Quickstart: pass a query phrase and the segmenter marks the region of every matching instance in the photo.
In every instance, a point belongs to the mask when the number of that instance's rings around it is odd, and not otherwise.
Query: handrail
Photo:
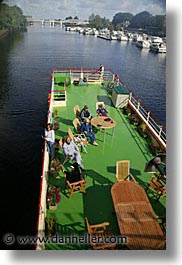
[[[141,101],[135,98],[131,92],[130,95],[128,103],[129,105],[137,114],[147,126],[150,130],[158,142],[166,149],[166,133],[163,129],[163,126],[159,125],[152,116],[151,113],[152,112],[147,111],[141,103]]]

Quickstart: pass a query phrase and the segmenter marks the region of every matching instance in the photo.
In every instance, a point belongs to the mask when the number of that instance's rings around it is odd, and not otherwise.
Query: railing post
[[[147,124],[149,122],[150,114],[150,110],[147,114],[147,122],[146,120]]]
[[[140,108],[140,100],[138,100],[137,103],[137,110],[141,109]]]
[[[162,133],[163,126],[160,126],[159,135],[159,137],[161,137],[161,133]]]

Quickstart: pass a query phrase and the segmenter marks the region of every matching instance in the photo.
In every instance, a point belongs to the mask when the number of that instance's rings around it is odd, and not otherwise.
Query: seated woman
[[[80,166],[83,170],[84,169],[82,159],[78,148],[76,144],[72,141],[71,141],[70,137],[66,136],[64,136],[62,140],[62,147],[64,154],[70,158],[70,159],[74,159]]]
[[[86,137],[90,138],[91,143],[96,146],[98,145],[96,141],[95,134],[92,132],[90,123],[89,119],[85,119],[80,128],[80,132],[85,134]]]
[[[95,111],[97,112],[99,116],[106,116],[107,118],[108,114],[107,116],[108,112],[101,103],[98,107],[99,108]]]

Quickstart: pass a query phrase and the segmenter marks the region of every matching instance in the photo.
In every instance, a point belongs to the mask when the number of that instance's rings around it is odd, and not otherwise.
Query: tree
[[[133,16],[131,13],[118,13],[116,14],[115,14],[113,18],[112,23],[114,26],[120,25],[124,25],[123,26],[127,23],[125,22],[130,22]]]
[[[70,17],[66,17],[65,20],[73,19],[72,16],[68,16]]]
[[[26,27],[27,20],[23,14],[22,10],[18,7],[17,6],[13,6],[11,7],[5,4],[1,4],[0,15],[0,29],[4,29],[15,30],[25,29]]]
[[[103,18],[98,15],[91,14],[93,15],[89,16],[89,21],[90,27],[93,27],[98,29],[107,28],[112,30],[113,29],[113,25],[112,24],[109,20],[110,19],[106,19],[105,17]]]
[[[78,16],[75,16],[74,19],[78,19]]]
[[[152,16],[149,12],[145,11],[142,12],[137,14],[138,15],[133,16],[133,18],[131,20],[130,27],[135,28],[141,28],[143,29],[150,25],[150,20]]]

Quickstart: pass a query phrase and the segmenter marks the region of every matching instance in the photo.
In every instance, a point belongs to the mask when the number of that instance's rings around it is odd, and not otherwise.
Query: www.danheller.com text
[[[35,237],[31,236],[14,236],[13,234],[9,233],[10,234],[5,234],[3,238],[5,244],[7,245],[11,245],[15,243],[15,242],[21,245],[30,244],[42,244],[46,243],[61,244],[86,244],[84,245],[91,244],[110,244],[114,243],[119,244],[126,244],[127,242],[127,237],[120,235],[116,236],[114,235],[110,236],[92,235],[88,234],[80,235],[56,235],[49,237],[51,236],[39,236]]]

